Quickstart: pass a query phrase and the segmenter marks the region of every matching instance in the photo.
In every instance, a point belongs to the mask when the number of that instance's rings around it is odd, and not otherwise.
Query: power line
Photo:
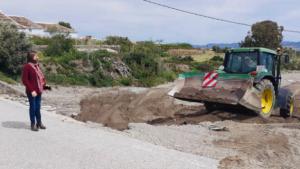
[[[300,31],[292,30],[288,30],[284,29],[283,31],[293,33],[299,33],[300,35]]]
[[[170,6],[163,4],[159,3],[149,0],[142,0],[144,1],[148,3],[149,3],[162,7],[170,9],[181,12],[188,14],[189,14],[202,17],[223,22],[228,23],[244,26],[251,27],[252,25],[247,23],[239,22],[231,20],[220,18],[218,18],[210,16],[197,13],[181,9]],[[288,30],[284,29],[283,31],[293,33],[299,33],[300,35],[300,31],[294,30]]]

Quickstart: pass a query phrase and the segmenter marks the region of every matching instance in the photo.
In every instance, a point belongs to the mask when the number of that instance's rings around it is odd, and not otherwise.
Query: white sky
[[[66,21],[70,23],[80,35],[92,35],[98,38],[103,38],[109,35],[127,36],[132,40],[162,40],[165,42],[188,42],[193,44],[222,43],[240,42],[246,35],[250,28],[211,20],[182,13],[149,4],[141,0],[0,0],[0,10],[6,14],[24,16],[34,21],[45,22],[51,22]],[[283,26],[287,29],[300,30],[300,12],[299,8],[300,4],[300,0],[152,0],[157,2],[199,13],[206,15],[253,24],[258,21],[267,20],[272,20]],[[300,34],[284,33],[284,41],[300,41]]]

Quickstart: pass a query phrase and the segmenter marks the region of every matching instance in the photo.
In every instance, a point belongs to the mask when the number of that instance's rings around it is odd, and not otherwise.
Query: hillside
[[[237,48],[239,47],[239,43],[207,43],[209,44],[201,45],[193,45],[193,47],[198,48],[209,48],[209,49],[213,47],[214,46],[219,46],[221,48]],[[292,48],[298,51],[300,51],[300,42],[283,41],[282,44],[282,46]]]

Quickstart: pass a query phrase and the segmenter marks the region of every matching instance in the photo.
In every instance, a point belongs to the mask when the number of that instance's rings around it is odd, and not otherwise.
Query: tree
[[[72,29],[72,27],[70,23],[62,21],[61,20],[58,24],[62,26],[66,27],[70,29]]]
[[[25,34],[18,31],[16,26],[9,24],[0,23],[0,70],[8,74],[12,75],[16,75],[20,73],[21,71],[22,64],[26,62],[26,53],[31,49],[31,45]]]
[[[272,49],[275,49],[281,46],[281,44],[283,37],[282,33],[283,29],[283,27],[278,25],[277,23],[272,21],[266,20],[267,21],[258,22],[252,25],[251,30],[245,38],[244,41],[241,42],[240,46],[243,47],[264,47]]]
[[[45,54],[49,56],[60,56],[64,54],[62,53],[69,52],[73,49],[74,49],[74,40],[73,40],[67,36],[69,35],[57,34],[59,35],[54,35],[50,40],[49,44],[45,51]]]
[[[212,50],[217,53],[220,53],[221,49],[222,50],[218,45],[214,45],[213,47],[212,45]]]

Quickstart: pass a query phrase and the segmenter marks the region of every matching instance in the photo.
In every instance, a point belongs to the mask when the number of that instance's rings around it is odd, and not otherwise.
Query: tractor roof
[[[276,54],[276,51],[270,49],[259,47],[252,47],[248,48],[238,48],[232,49],[229,51],[234,52],[252,52],[256,50],[260,50],[258,51],[274,54]]]

